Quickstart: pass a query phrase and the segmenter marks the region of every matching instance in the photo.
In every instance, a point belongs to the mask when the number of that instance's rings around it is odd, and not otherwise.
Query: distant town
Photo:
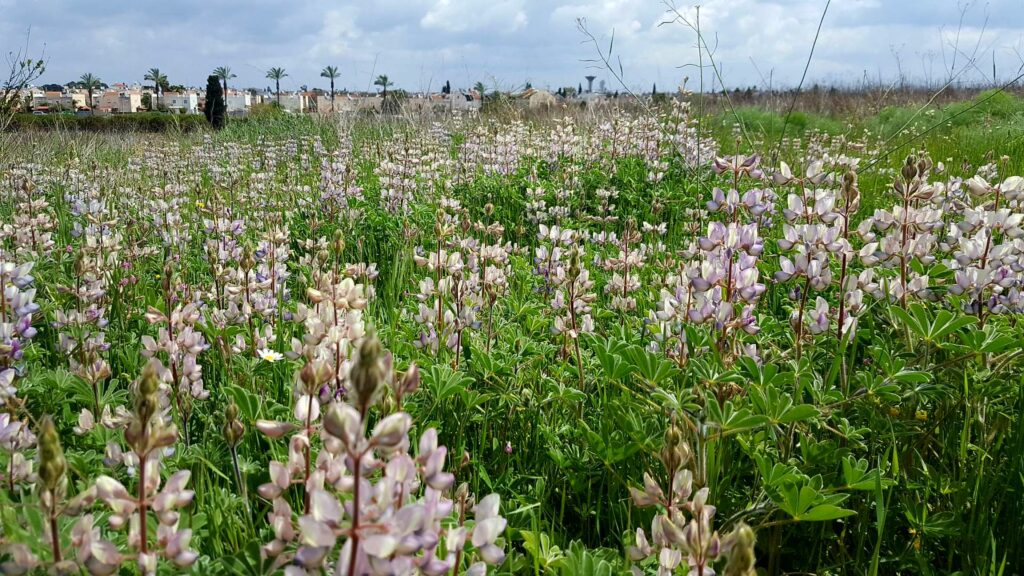
[[[61,84],[45,84],[22,89],[18,100],[21,111],[38,115],[53,114],[104,115],[127,114],[157,111],[179,114],[199,114],[204,108],[205,91],[192,87],[135,83],[103,83],[89,73],[77,81]],[[224,96],[228,116],[246,116],[259,106],[278,107],[289,113],[342,112],[355,112],[381,109],[386,97],[401,98],[403,108],[409,110],[436,108],[470,111],[479,109],[484,101],[496,92],[487,90],[481,82],[470,89],[452,90],[448,82],[437,92],[408,92],[396,89],[388,90],[391,82],[383,75],[374,83],[382,88],[379,92],[331,91],[318,88],[278,92],[272,89],[234,89],[225,85]],[[524,107],[536,108],[575,102],[591,103],[616,99],[620,94],[607,91],[603,80],[594,86],[594,76],[588,76],[576,86],[561,88],[553,92],[534,88],[527,84],[523,90],[501,93],[511,101]]]

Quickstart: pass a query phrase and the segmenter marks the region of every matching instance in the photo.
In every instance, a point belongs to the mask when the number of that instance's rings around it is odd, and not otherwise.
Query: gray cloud
[[[159,67],[175,83],[201,85],[212,67],[229,64],[237,75],[234,86],[267,86],[263,71],[272,66],[284,66],[289,74],[282,87],[325,86],[318,71],[329,63],[342,68],[341,86],[366,90],[376,74],[386,73],[400,86],[414,91],[439,86],[449,79],[456,86],[468,86],[479,81],[509,89],[530,81],[539,86],[574,85],[590,72],[616,86],[608,71],[591,72],[584,61],[597,55],[576,28],[576,19],[581,17],[606,48],[614,29],[616,59],[621,58],[627,85],[645,90],[654,82],[666,90],[689,75],[691,88],[698,80],[696,34],[681,23],[662,24],[671,17],[660,0],[381,0],[331,3],[320,0],[206,0],[113,2],[109,0],[32,2],[0,0],[0,49],[18,48],[30,27],[34,46],[45,43],[49,66],[43,81],[65,83],[89,71],[108,81],[140,81],[148,68]],[[960,26],[962,0],[840,0],[831,4],[809,74],[811,81],[852,84],[866,76],[893,80],[899,70],[914,80],[946,78],[955,53],[962,80],[975,81],[991,75],[993,54],[1001,79],[1012,77],[1024,62],[1024,1],[994,0],[968,5]],[[700,24],[730,87],[762,84],[770,76],[776,86],[793,85],[799,80],[825,0],[708,0],[700,9]],[[679,12],[695,23],[696,11],[682,0],[678,0]],[[968,66],[968,55],[978,53],[979,64]],[[959,54],[953,46],[959,29]],[[710,72],[705,71],[705,84],[712,83]]]

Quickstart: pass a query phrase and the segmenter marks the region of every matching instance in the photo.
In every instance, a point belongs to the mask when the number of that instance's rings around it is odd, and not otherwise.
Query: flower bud
[[[42,419],[39,440],[39,456],[40,462],[39,477],[46,492],[54,493],[62,483],[67,465],[56,428],[51,417],[47,415]]]
[[[664,435],[664,444],[661,452],[660,457],[669,475],[673,475],[682,467],[688,463],[692,455],[690,448],[688,443],[684,441],[682,431],[674,419]]]
[[[398,385],[396,389],[400,395],[404,396],[418,390],[420,382],[420,375],[418,366],[416,364],[412,364],[407,371],[403,374],[401,378],[397,380]]]
[[[731,548],[728,555],[728,561],[722,576],[756,576],[754,549],[756,538],[752,529],[744,523],[740,523],[726,538]]]
[[[315,360],[306,363],[299,372],[299,377],[304,389],[307,394],[316,394],[322,385],[332,378],[333,374],[331,369],[325,362]]]
[[[405,439],[412,424],[411,418],[408,414],[400,412],[389,416],[378,422],[373,431],[371,441],[373,445],[386,449],[394,449]]]
[[[570,254],[568,273],[569,277],[574,280],[581,274],[580,253],[580,249],[573,249]]]
[[[901,175],[906,182],[909,182],[919,175],[918,166],[916,160],[913,156],[909,156],[901,170]]]
[[[81,276],[87,271],[87,267],[86,258],[84,252],[80,251],[76,256],[74,264],[74,271],[76,276]]]
[[[857,181],[857,173],[851,169],[843,175],[842,190],[846,205],[846,209],[847,213],[852,213],[856,211],[859,206],[860,200],[860,193]]]
[[[932,167],[932,163],[930,159],[926,157],[922,157],[917,163],[918,174],[924,177]]]
[[[324,299],[324,294],[315,288],[309,287],[306,291],[306,295],[309,300],[314,304],[320,304]]]
[[[335,254],[339,256],[343,253],[346,246],[343,233],[341,230],[336,230],[333,237],[332,242],[332,248]]]
[[[172,262],[168,259],[164,264],[163,271],[161,279],[162,289],[165,294],[170,294],[174,286],[173,281],[174,271],[172,266]],[[170,309],[166,312],[170,315]]]
[[[358,405],[364,414],[372,403],[380,387],[384,383],[386,376],[382,360],[383,354],[383,349],[380,342],[374,333],[370,332],[364,338],[359,347],[358,355],[351,369],[350,377]]]
[[[347,448],[352,446],[360,435],[361,419],[358,413],[349,405],[339,402],[334,402],[330,407],[324,417],[323,424],[324,430],[341,441]]]
[[[145,425],[157,410],[158,404],[159,375],[161,366],[159,361],[154,358],[147,363],[138,381],[135,402],[135,412],[139,420]]]
[[[255,264],[252,251],[250,247],[246,246],[243,251],[242,257],[239,263],[242,269],[247,272],[254,268]]]
[[[462,502],[469,497],[469,488],[468,484],[464,482],[459,485],[456,490],[454,498],[455,502]]]
[[[229,447],[233,448],[237,446],[243,436],[245,429],[244,425],[239,419],[239,408],[233,400],[227,406],[225,410],[225,423],[223,429],[224,438]]]

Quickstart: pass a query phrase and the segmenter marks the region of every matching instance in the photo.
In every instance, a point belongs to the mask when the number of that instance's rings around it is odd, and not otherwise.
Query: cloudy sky
[[[613,31],[616,69],[620,58],[627,86],[648,90],[655,81],[662,90],[678,85],[685,75],[693,88],[699,73],[696,33],[681,21],[663,25],[672,18],[663,0],[184,0],[173,1],[53,0],[46,1],[0,0],[0,50],[18,49],[30,28],[33,48],[44,47],[49,63],[43,82],[66,83],[90,71],[109,83],[140,81],[148,68],[159,67],[174,84],[203,85],[211,68],[227,64],[238,76],[231,85],[265,87],[264,71],[272,66],[283,66],[289,74],[281,88],[327,86],[318,71],[328,63],[342,70],[339,87],[368,90],[376,74],[387,74],[400,87],[410,90],[436,89],[448,79],[457,88],[480,82],[505,89],[520,88],[527,80],[540,88],[578,84],[586,74],[595,74],[614,90],[618,82],[605,70],[589,71],[587,61],[599,55],[575,24],[582,17],[605,51]],[[952,66],[963,80],[976,81],[992,75],[993,57],[1000,79],[1016,77],[1024,61],[1024,0],[833,0],[808,75],[810,81],[851,85],[868,78],[890,82],[900,73],[916,81],[945,81]],[[700,10],[700,26],[728,87],[756,85],[792,86],[798,82],[827,0],[705,0]],[[694,1],[676,0],[677,12],[695,25]]]

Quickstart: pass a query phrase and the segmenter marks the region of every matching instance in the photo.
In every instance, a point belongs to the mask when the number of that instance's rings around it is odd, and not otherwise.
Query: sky
[[[266,87],[265,70],[275,66],[287,69],[282,90],[329,86],[318,74],[326,64],[339,67],[338,89],[371,90],[374,77],[385,73],[396,86],[412,91],[437,90],[448,80],[456,89],[482,82],[490,89],[517,90],[529,82],[538,87],[576,86],[592,73],[612,91],[625,85],[633,90],[674,89],[688,76],[688,87],[696,90],[703,69],[705,87],[720,84],[708,62],[714,61],[726,87],[793,87],[800,81],[827,0],[705,0],[699,10],[685,0],[659,0],[179,0],[175,1],[51,0],[46,1],[0,0],[0,49],[5,53],[25,46],[27,32],[32,53],[45,50],[48,68],[40,83],[66,83],[89,71],[107,82],[142,82],[147,69],[157,67],[175,84],[202,86],[213,67],[229,66],[238,77],[229,83],[237,87]],[[891,83],[901,75],[917,83],[944,83],[952,75],[965,82],[991,81],[994,63],[999,81],[1006,81],[1024,71],[1024,0],[833,0],[826,13],[805,84],[853,86],[866,79]],[[591,61],[599,58],[612,49],[612,72]],[[700,57],[695,27],[698,22],[707,48]],[[597,41],[597,47],[577,27],[579,17]]]

